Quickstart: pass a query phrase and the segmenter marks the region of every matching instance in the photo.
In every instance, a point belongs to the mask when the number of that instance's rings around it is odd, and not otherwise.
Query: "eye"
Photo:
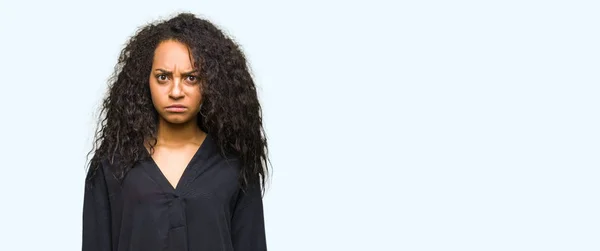
[[[187,76],[187,80],[190,82],[196,82],[198,78],[198,77],[190,75],[191,76]]]
[[[162,82],[167,80],[167,76],[163,74],[160,74],[156,76],[158,81],[161,81]]]

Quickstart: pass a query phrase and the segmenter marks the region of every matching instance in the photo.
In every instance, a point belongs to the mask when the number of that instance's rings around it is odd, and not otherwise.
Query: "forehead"
[[[154,53],[153,62],[153,67],[161,67],[171,69],[176,68],[186,70],[192,69],[193,63],[192,58],[190,54],[188,46],[180,42],[172,40],[168,40],[160,43],[156,48]]]

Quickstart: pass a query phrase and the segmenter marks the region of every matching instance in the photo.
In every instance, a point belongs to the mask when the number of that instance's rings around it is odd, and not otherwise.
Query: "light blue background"
[[[1,167],[0,250],[80,250],[81,212],[85,155],[90,148],[96,112],[121,47],[139,26],[185,9],[208,18],[235,37],[247,54],[259,89],[274,167],[273,178],[265,199],[266,226],[269,250],[600,250],[599,182],[600,142],[599,97],[600,38],[598,1],[304,1],[286,2],[277,1],[109,1],[90,3],[79,1],[0,1],[0,32],[1,106],[0,141]]]

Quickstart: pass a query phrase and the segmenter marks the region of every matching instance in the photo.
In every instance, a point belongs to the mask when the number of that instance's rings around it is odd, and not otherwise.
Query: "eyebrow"
[[[187,72],[182,73],[182,75],[187,75],[199,72],[199,71],[200,70],[197,69]],[[173,72],[162,69],[157,69],[154,71],[159,71],[166,74],[173,74],[171,73]]]

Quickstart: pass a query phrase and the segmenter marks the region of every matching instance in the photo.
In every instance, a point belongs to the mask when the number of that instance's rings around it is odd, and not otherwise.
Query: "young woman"
[[[253,80],[248,69],[246,59],[238,45],[212,24],[189,13],[181,13],[171,19],[151,24],[139,29],[122,51],[110,83],[110,90],[103,102],[100,123],[86,180],[83,210],[83,251],[107,250],[120,251],[186,250],[266,250],[262,196],[268,168],[267,144],[262,123],[261,110]]]

